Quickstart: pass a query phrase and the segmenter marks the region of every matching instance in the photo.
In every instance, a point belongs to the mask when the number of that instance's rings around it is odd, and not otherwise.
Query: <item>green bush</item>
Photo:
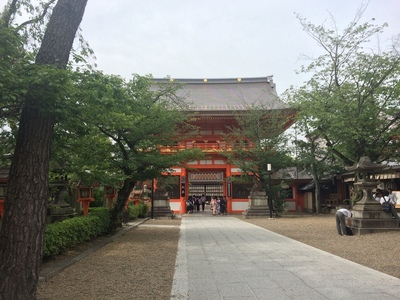
[[[107,208],[99,207],[90,207],[88,216],[80,216],[64,220],[64,221],[46,225],[44,239],[43,258],[52,257],[65,252],[67,250],[78,244],[104,234],[111,232],[112,228],[110,220],[110,212]],[[147,211],[147,205],[142,203],[137,206],[132,204],[128,206],[129,219],[133,220],[139,217],[146,217]]]
[[[139,205],[128,205],[129,219],[132,220],[136,219],[137,218],[145,218],[147,215],[147,205],[143,203],[139,203]]]
[[[63,253],[68,249],[80,243],[109,232],[111,227],[109,212],[107,208],[90,208],[88,216],[80,216],[64,220],[64,221],[46,225],[45,231],[43,253],[43,258],[51,257]]]
[[[93,208],[89,208],[89,215],[92,216],[96,216],[100,219],[101,225],[100,229],[101,229],[102,232],[110,232],[111,228],[110,219],[110,213],[109,209],[102,207],[97,207]]]
[[[90,204],[91,207],[103,207],[104,203],[104,188],[94,188],[93,191],[93,198],[96,200],[92,202]]]
[[[143,218],[147,217],[148,207],[145,203],[140,203],[138,207],[139,207],[139,212],[138,216],[139,218]]]
[[[288,194],[287,190],[283,188],[282,187],[282,183],[278,186],[274,187],[272,192],[273,192],[272,198],[273,202],[273,206],[275,213],[281,213],[284,211],[285,205],[285,199],[287,198]]]

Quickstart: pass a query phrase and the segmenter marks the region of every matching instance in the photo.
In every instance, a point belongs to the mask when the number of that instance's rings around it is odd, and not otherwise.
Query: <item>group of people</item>
[[[386,192],[380,189],[376,189],[376,191],[373,195],[373,198],[377,201],[382,205],[385,202],[389,202],[389,211],[391,214],[393,219],[398,219],[399,221],[399,217],[398,215],[395,207],[397,203],[397,198],[395,192],[394,194],[392,190],[389,190]]]
[[[386,192],[380,189],[376,189],[375,193],[373,194],[373,198],[377,201],[382,205],[385,201],[389,203],[389,213],[391,213],[393,219],[400,220],[397,212],[395,207],[397,203],[397,198],[395,193],[391,189]],[[352,226],[347,226],[346,221],[350,222],[352,215],[351,211],[345,208],[341,208],[336,211],[336,225],[337,231],[339,235],[352,235],[351,229],[348,227]]]
[[[206,198],[204,194],[200,197],[196,197],[196,195],[190,196],[188,198],[186,202],[187,209],[185,210],[189,213],[193,213],[196,209],[196,211],[200,211],[200,206],[202,211],[206,210],[205,209],[206,202]]]
[[[212,212],[213,215],[226,215],[227,213],[227,201],[226,197],[222,196],[216,197],[217,196],[213,196],[211,199],[210,204],[210,208]]]
[[[206,197],[203,193],[202,196],[198,197],[195,195],[189,196],[186,202],[186,209],[187,213],[192,213],[195,211],[205,211],[206,201]],[[211,210],[213,215],[226,215],[227,213],[227,200],[225,196],[212,196],[211,199],[210,204],[210,208]]]

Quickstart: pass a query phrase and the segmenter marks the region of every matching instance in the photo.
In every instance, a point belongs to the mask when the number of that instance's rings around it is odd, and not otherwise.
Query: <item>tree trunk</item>
[[[0,234],[0,299],[36,299],[36,291],[39,278],[39,270],[42,258],[44,230],[48,197],[48,178],[51,138],[55,120],[40,108],[44,103],[36,91],[32,90],[25,100],[25,105],[22,111],[15,150],[10,170],[8,188],[5,204],[5,214]],[[83,16],[87,0],[59,0],[54,8],[53,13],[48,24],[42,44],[36,59],[37,64],[55,65],[61,68],[66,67],[76,32]]]
[[[125,207],[127,201],[134,186],[134,185],[133,181],[129,178],[124,180],[124,183],[122,187],[118,192],[118,196],[116,200],[115,204],[111,212],[110,221],[112,226],[112,230],[115,230],[120,222],[120,217]]]
[[[316,214],[319,214],[321,210],[321,184],[318,178],[316,177],[314,178],[315,186],[315,204]]]

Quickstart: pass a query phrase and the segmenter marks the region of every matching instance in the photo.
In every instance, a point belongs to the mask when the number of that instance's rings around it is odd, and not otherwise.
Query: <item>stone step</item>
[[[270,215],[270,210],[268,209],[261,209],[259,208],[255,209],[251,209],[251,208],[242,213],[246,218],[261,217],[269,217]]]
[[[397,219],[387,218],[382,219],[366,218],[354,218],[351,220],[352,226],[352,227],[359,228],[364,228],[368,229],[373,228],[399,228],[399,223]]]
[[[352,227],[351,229],[352,229],[354,235],[358,235],[374,233],[379,233],[391,231],[399,231],[400,233],[400,229],[399,227],[395,228],[356,228]]]

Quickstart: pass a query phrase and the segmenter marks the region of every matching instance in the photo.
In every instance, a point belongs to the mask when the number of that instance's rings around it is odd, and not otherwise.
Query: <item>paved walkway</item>
[[[400,279],[387,275],[293,240],[232,217],[226,216],[212,216],[208,211],[183,216],[180,231],[179,247],[173,284],[171,295],[171,299],[278,299],[380,299],[400,299]]]

